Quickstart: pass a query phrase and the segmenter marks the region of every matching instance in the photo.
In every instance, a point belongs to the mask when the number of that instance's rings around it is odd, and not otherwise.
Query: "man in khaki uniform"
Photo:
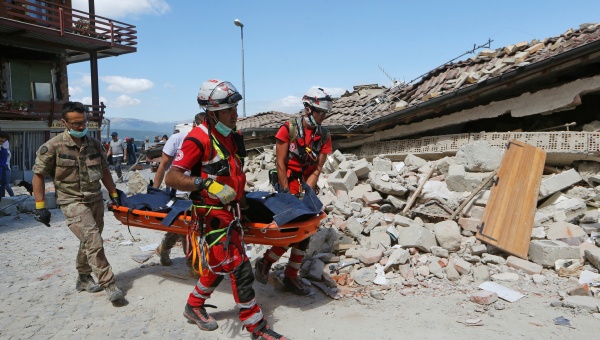
[[[36,203],[35,218],[49,227],[51,215],[45,205],[45,191],[44,176],[50,175],[54,182],[57,198],[57,202],[66,218],[68,226],[80,241],[76,262],[76,268],[79,274],[76,284],[77,291],[97,292],[102,289],[106,290],[108,298],[111,302],[124,298],[123,292],[116,286],[112,269],[105,255],[101,233],[104,226],[104,207],[100,181],[104,184],[110,194],[111,199],[116,206],[121,204],[109,168],[104,149],[99,141],[87,135],[87,114],[85,106],[78,102],[68,102],[63,105],[62,120],[67,128],[64,132],[49,140],[39,148],[33,169],[34,175],[32,184]],[[92,270],[99,280],[97,285],[91,275]]]

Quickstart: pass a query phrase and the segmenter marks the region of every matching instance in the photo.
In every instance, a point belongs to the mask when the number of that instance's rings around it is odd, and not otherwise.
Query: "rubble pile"
[[[377,157],[370,161],[337,151],[330,155],[318,183],[319,195],[328,217],[313,237],[300,273],[304,279],[334,298],[346,297],[383,299],[391,289],[404,294],[435,294],[452,290],[467,293],[470,300],[483,306],[503,306],[497,299],[508,291],[517,294],[541,294],[555,300],[552,306],[565,306],[589,311],[600,317],[600,210],[600,162],[580,162],[573,168],[558,169],[546,167],[542,179],[527,260],[511,255],[476,238],[493,182],[478,190],[501,164],[503,151],[484,142],[475,142],[464,147],[454,156],[429,162],[410,153],[401,163]],[[272,191],[267,172],[275,167],[274,150],[269,148],[245,162],[249,191]],[[283,268],[276,265],[269,282],[279,287]],[[477,194],[458,212],[459,206],[473,194]],[[478,288],[487,285],[483,291]]]

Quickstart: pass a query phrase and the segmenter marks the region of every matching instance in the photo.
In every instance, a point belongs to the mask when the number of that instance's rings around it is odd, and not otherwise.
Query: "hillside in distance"
[[[155,122],[138,119],[128,118],[123,118],[107,117],[110,122],[110,127],[106,126],[102,132],[102,141],[109,139],[109,134],[115,131],[118,133],[120,138],[132,137],[136,140],[143,140],[148,137],[152,142],[154,136],[160,136],[165,135],[170,136],[173,132],[176,124],[192,122],[190,121]]]
[[[179,123],[175,121],[159,122],[148,121],[139,119],[129,118],[115,118],[107,117],[108,120],[110,120],[110,130],[119,130],[150,131],[164,131],[164,133],[171,132],[172,134],[175,125]]]

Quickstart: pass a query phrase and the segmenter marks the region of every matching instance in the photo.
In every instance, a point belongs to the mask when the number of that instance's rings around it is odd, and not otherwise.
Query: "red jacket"
[[[296,133],[296,138],[290,141],[290,121],[283,124],[278,131],[275,138],[289,144],[288,153],[288,161],[287,166],[288,170],[296,174],[301,173],[304,181],[315,170],[319,154],[332,154],[332,146],[331,137],[328,133],[322,134],[316,129],[304,128],[302,133]],[[316,159],[309,157],[305,152],[307,145],[311,150],[316,151],[314,155]],[[303,121],[299,118],[298,129],[303,127],[299,124]],[[321,139],[326,138],[326,140]]]
[[[243,137],[240,132],[233,132],[224,138],[220,133],[211,128],[210,129],[205,121],[202,125],[193,128],[186,137],[174,160],[173,165],[190,172],[192,176],[200,176],[204,178],[211,178],[222,184],[226,184],[234,189],[236,193],[235,200],[239,201],[244,194],[246,179],[243,169],[243,159],[245,152]],[[222,205],[218,198],[208,195],[206,190],[193,191],[190,196],[191,200],[202,201],[206,204],[218,206]]]

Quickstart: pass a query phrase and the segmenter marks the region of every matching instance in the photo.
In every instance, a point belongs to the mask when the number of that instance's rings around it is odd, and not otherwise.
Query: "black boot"
[[[198,307],[193,307],[187,303],[183,315],[188,321],[196,324],[201,330],[212,331],[218,328],[218,325],[215,319],[206,312],[205,306],[215,307],[211,305],[207,305]]]
[[[85,291],[94,293],[99,291],[103,289],[94,281],[93,277],[89,274],[79,274],[78,278],[76,282],[76,290],[79,291]]]
[[[252,339],[265,340],[289,340],[289,339],[282,335],[276,332],[267,325],[265,320],[264,319],[262,323],[261,321],[261,328],[252,332]]]
[[[160,260],[160,264],[163,266],[169,266],[172,264],[172,260],[170,258],[170,249],[165,249],[168,247],[166,247],[164,242],[163,242],[156,248],[155,253],[159,256]]]
[[[257,281],[263,284],[266,284],[268,280],[269,273],[272,265],[272,263],[268,261],[265,257],[261,257],[256,260],[254,274]]]
[[[286,289],[287,290],[297,295],[306,296],[306,295],[310,295],[312,292],[310,288],[303,282],[302,282],[301,278],[297,276],[296,278],[292,279],[288,277],[284,277],[283,282],[284,285]]]
[[[107,292],[107,297],[110,302],[114,302],[116,301],[124,298],[124,295],[122,291],[117,287],[115,283],[112,283],[105,287],[106,294]]]

